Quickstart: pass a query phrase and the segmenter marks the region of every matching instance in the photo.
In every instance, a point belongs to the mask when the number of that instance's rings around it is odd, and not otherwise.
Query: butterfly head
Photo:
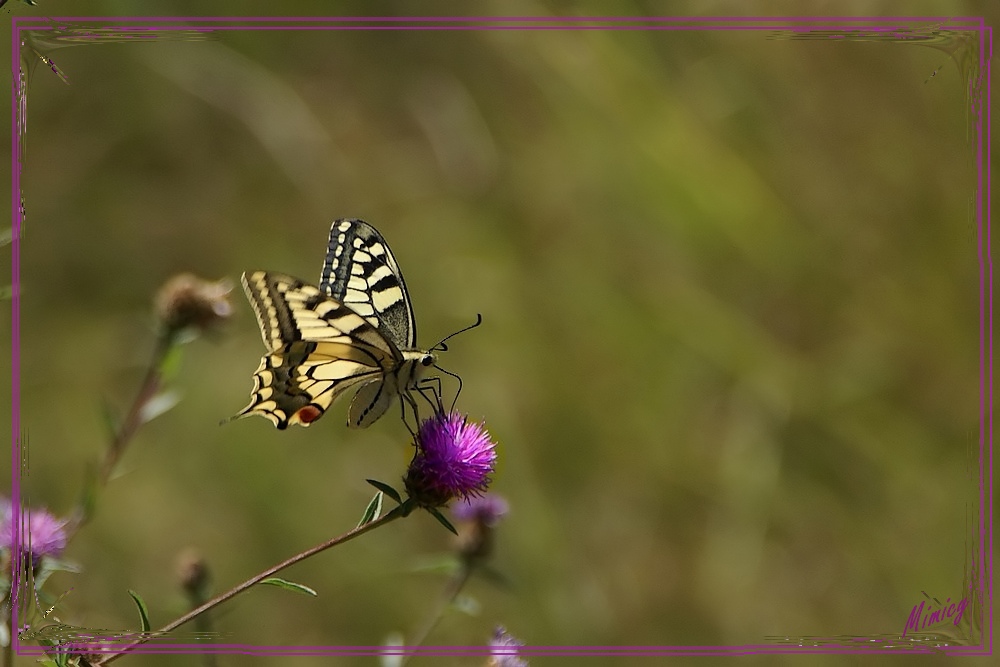
[[[437,360],[437,355],[430,351],[420,350],[403,351],[404,363],[408,370],[400,374],[400,378],[403,380],[400,384],[400,390],[414,387],[417,381],[426,373],[428,368],[433,367]]]

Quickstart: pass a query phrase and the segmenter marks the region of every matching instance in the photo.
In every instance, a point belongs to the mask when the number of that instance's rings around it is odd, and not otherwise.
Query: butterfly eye
[[[427,367],[432,365],[434,361],[433,355],[427,355],[422,358],[420,363],[424,366]]]

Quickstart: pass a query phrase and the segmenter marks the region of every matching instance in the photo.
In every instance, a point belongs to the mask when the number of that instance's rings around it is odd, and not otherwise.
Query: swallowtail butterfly
[[[333,223],[319,287],[280,273],[259,271],[243,274],[242,283],[248,299],[254,309],[267,352],[254,375],[251,403],[233,418],[255,414],[267,418],[280,430],[291,424],[308,426],[321,417],[336,398],[353,387],[358,389],[350,406],[348,426],[364,429],[381,417],[398,394],[416,410],[415,402],[409,392],[416,388],[426,369],[436,361],[434,353],[415,348],[415,324],[412,308],[401,272],[383,237],[370,225],[358,219],[340,219]]]

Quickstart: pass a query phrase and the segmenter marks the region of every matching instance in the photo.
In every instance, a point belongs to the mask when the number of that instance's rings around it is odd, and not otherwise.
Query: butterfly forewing
[[[403,277],[394,256],[380,233],[366,222],[356,219],[342,219],[334,222],[331,227],[327,253],[320,281],[320,289],[367,319],[382,335],[399,349],[414,349],[416,342],[416,329],[412,308]]]

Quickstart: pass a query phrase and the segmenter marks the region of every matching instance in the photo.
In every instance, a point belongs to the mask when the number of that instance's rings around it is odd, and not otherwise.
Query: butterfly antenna
[[[431,351],[439,350],[442,351],[447,351],[448,349],[446,341],[460,334],[480,326],[482,322],[482,315],[477,313],[477,319],[475,323],[451,334],[444,338],[431,348]]]

